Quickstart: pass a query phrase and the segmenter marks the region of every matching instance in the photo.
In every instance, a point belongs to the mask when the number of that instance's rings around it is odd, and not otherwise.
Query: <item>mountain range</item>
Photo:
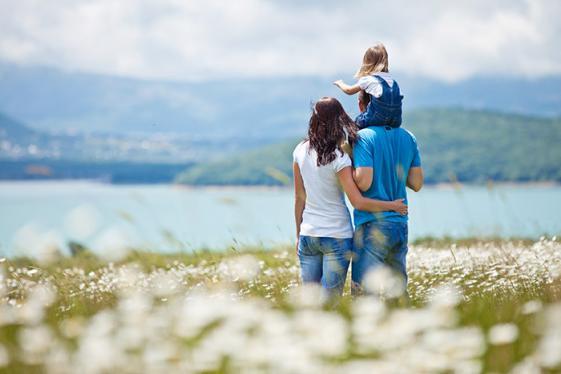
[[[419,109],[408,113],[406,117],[407,129],[413,132],[417,139],[421,152],[422,163],[427,183],[463,182],[474,183],[501,182],[561,181],[561,118],[550,119],[483,111],[459,109]],[[292,171],[292,151],[300,139],[294,139],[277,144],[268,146],[232,157],[193,166],[178,176],[177,182],[193,185],[282,185],[290,182]]]
[[[50,68],[18,66],[0,63],[0,178],[29,178],[28,169],[39,171],[39,177],[101,177],[113,181],[150,181],[150,175],[159,174],[157,182],[176,180],[184,184],[283,184],[289,179],[291,150],[297,140],[305,135],[312,101],[322,96],[329,95],[339,98],[351,116],[356,114],[356,98],[343,94],[330,83],[337,77],[307,77],[248,79],[231,78],[226,80],[190,82],[145,81],[137,79],[62,71]],[[561,76],[536,79],[497,77],[478,77],[455,83],[444,83],[425,78],[397,74],[405,97],[404,127],[413,130],[422,145],[428,181],[433,183],[454,180],[480,182],[489,180],[508,181],[561,181],[561,121]],[[152,164],[147,168],[136,168],[140,164]]]
[[[63,71],[50,68],[22,66],[0,63],[0,111],[20,120],[36,129],[49,132],[105,132],[126,134],[167,133],[180,134],[194,141],[226,141],[266,143],[301,135],[305,132],[309,115],[311,102],[322,96],[334,96],[340,99],[349,113],[354,116],[357,112],[356,99],[343,94],[330,83],[335,79],[342,78],[352,82],[352,77],[289,77],[242,79],[235,77],[228,79],[194,82],[147,81],[136,79]],[[550,117],[561,115],[561,76],[527,79],[523,77],[477,77],[454,83],[444,83],[427,78],[395,73],[405,96],[404,107],[406,111],[430,107],[454,107]]]
[[[178,173],[187,169],[193,164],[193,156],[189,154],[189,146],[176,147],[181,144],[176,138],[173,144],[169,138],[137,138],[133,136],[90,134],[53,134],[33,129],[0,112],[0,180],[43,179],[96,179],[114,183],[161,183],[170,182]]]

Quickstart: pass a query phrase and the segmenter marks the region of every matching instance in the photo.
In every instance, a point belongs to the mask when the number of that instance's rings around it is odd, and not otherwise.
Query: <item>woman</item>
[[[339,101],[334,98],[324,97],[315,104],[309,123],[308,137],[295,148],[293,155],[294,160],[293,167],[294,176],[296,233],[298,238],[297,251],[301,265],[302,279],[304,283],[321,283],[328,297],[341,295],[344,285],[351,255],[353,231],[350,213],[345,203],[343,189],[354,208],[373,212],[392,211],[407,214],[407,208],[402,199],[393,201],[382,201],[364,198],[354,183],[351,158],[343,151],[342,147],[346,139],[351,146],[357,138],[357,127],[344,110]]]

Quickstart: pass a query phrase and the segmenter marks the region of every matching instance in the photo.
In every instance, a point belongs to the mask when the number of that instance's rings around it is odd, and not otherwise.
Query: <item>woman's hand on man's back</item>
[[[405,199],[398,199],[391,202],[393,203],[395,207],[392,210],[403,215],[407,215],[408,213],[408,207],[404,202]]]

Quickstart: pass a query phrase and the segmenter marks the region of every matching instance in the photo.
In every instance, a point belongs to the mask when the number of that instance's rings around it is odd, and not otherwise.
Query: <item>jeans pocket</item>
[[[371,245],[378,246],[385,246],[388,242],[391,237],[391,230],[389,230],[383,222],[379,224],[372,224],[367,228],[366,239]]]
[[[298,242],[298,255],[306,255],[309,250],[309,246],[308,239],[310,239],[306,236],[300,235]]]
[[[304,236],[300,236],[298,253],[307,256],[314,256],[322,254],[323,250],[322,248],[323,244],[322,238],[318,237]]]

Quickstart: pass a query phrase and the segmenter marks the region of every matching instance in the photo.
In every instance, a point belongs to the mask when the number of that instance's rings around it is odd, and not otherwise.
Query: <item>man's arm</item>
[[[358,167],[353,170],[353,178],[356,184],[360,190],[364,192],[368,190],[372,185],[374,169],[370,167]]]
[[[353,178],[359,189],[364,192],[370,188],[373,182],[374,169],[373,168],[374,163],[373,134],[372,130],[364,129],[359,131],[358,138],[353,148],[354,164]]]
[[[422,167],[418,166],[420,167],[411,167],[408,174],[407,179],[407,186],[416,192],[420,191],[424,183],[424,178],[423,171]]]

